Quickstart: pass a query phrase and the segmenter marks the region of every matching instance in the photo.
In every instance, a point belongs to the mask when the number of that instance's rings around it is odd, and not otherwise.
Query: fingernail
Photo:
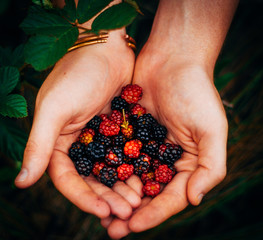
[[[198,206],[200,204],[204,196],[204,194],[199,194],[198,199]]]
[[[16,176],[15,182],[21,182],[25,180],[27,178],[28,174],[28,170],[24,168],[22,168],[20,172],[17,177]]]

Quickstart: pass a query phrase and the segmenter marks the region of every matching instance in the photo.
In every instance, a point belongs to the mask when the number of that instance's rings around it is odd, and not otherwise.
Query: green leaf
[[[2,67],[4,68],[0,68],[0,96],[3,96],[8,94],[14,89],[17,84],[19,80],[19,72],[17,68],[13,67]]]
[[[65,31],[56,36],[57,37],[51,36],[37,35],[30,38],[28,42],[25,47],[25,54],[26,62],[32,65],[36,71],[40,71],[46,69],[54,64],[67,52],[68,48],[72,46],[77,39],[79,33],[77,28],[71,26]]]
[[[76,5],[74,0],[65,0],[65,5],[63,9],[61,11],[62,15],[67,18],[70,22],[74,23],[76,21],[77,17],[77,12]]]
[[[7,96],[1,97],[0,102],[0,114],[4,115],[2,116],[14,117],[19,118],[28,116],[27,115],[27,104],[25,99],[23,96],[16,94],[12,94]]]
[[[21,24],[20,27],[28,34],[35,34],[48,35],[55,36],[58,34],[65,32],[68,28],[72,26],[68,21],[59,15],[57,15],[40,7],[36,5],[34,5],[30,7],[30,8],[27,16]]]
[[[78,22],[81,24],[89,20],[97,14],[107,6],[113,0],[79,0],[77,7],[77,12]]]
[[[134,19],[137,15],[137,12],[135,8],[131,5],[127,3],[123,2],[123,3],[118,4],[111,7],[107,9],[103,12],[96,18],[92,24],[92,31],[97,32],[100,30],[107,30],[120,28],[129,25]]]
[[[19,68],[24,64],[24,46],[25,45],[21,44],[12,51],[11,48],[4,48],[0,47],[0,65],[3,66],[13,66]]]

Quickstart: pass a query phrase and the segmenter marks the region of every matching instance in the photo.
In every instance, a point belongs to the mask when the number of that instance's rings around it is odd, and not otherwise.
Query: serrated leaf
[[[54,36],[61,33],[65,31],[70,27],[73,26],[68,21],[59,15],[56,15],[53,11],[53,13],[33,4],[30,8],[27,16],[21,24],[20,27],[28,34],[36,34],[49,35]]]
[[[10,94],[12,95],[5,96],[0,98],[0,114],[2,114],[4,116],[19,118],[28,116],[27,115],[27,104],[25,99],[23,96],[16,94]]]
[[[74,0],[65,0],[65,5],[63,9],[61,11],[62,15],[67,18],[70,22],[74,23],[76,21],[77,17],[77,12],[76,5]]]
[[[13,67],[2,67],[4,68],[0,68],[0,96],[3,96],[8,94],[14,89],[17,84],[19,80],[19,72],[17,68]]]
[[[32,65],[36,71],[40,71],[46,69],[54,64],[67,52],[68,48],[72,46],[77,39],[79,33],[77,28],[72,26],[56,37],[52,36],[37,35],[30,38],[28,42],[25,47],[25,54],[26,62]]]
[[[24,46],[25,45],[21,44],[12,51],[11,48],[4,48],[0,47],[0,66],[13,66],[19,68],[24,64]]]
[[[127,3],[123,2],[123,3],[118,4],[111,7],[107,9],[103,12],[93,21],[92,26],[92,31],[97,32],[100,30],[108,30],[120,28],[129,25],[134,19],[137,15],[137,11],[134,7]]]
[[[16,122],[17,120],[10,119],[6,118],[0,116],[0,152],[4,153],[5,154],[11,158],[17,161],[21,161],[23,158],[23,154],[26,144],[28,136],[28,134],[20,128],[18,126]]]
[[[78,22],[81,24],[89,20],[97,14],[107,6],[113,0],[79,0],[77,7],[77,14]]]

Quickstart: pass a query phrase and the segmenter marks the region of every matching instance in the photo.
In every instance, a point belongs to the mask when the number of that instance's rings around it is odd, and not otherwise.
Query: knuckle
[[[24,152],[24,156],[31,155],[33,155],[37,153],[38,145],[35,141],[31,140],[28,140],[27,145],[26,143],[26,147]]]
[[[223,168],[222,168],[216,172],[215,176],[218,182],[222,182],[226,176],[227,172],[226,167],[225,167]]]

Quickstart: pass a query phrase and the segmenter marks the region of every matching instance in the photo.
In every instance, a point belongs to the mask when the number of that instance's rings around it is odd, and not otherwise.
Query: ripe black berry
[[[69,157],[70,157],[72,161],[76,161],[80,158],[84,156],[86,153],[85,148],[85,144],[78,142],[74,142],[69,150]]]
[[[86,176],[89,176],[92,170],[93,166],[93,162],[89,159],[86,157],[81,157],[76,161],[74,162],[75,166],[75,167],[80,175],[81,174],[82,174]]]
[[[173,165],[174,164],[176,160],[180,159],[183,152],[183,149],[178,145],[167,143],[166,144],[162,144],[159,149],[159,160],[165,164],[166,164],[169,166]]]
[[[118,179],[117,175],[117,171],[116,169],[111,167],[106,167],[106,166],[101,169],[99,174],[99,178],[101,182],[102,183],[107,186],[111,188]]]
[[[97,159],[104,158],[105,156],[105,146],[102,144],[98,142],[92,142],[87,145],[86,150],[87,154],[93,159]]]
[[[95,115],[86,125],[87,128],[90,128],[94,130],[94,131],[98,131],[100,124],[102,121],[102,120],[99,116]]]
[[[112,100],[111,105],[111,109],[114,110],[118,110],[122,112],[122,109],[127,110],[128,108],[128,104],[125,100],[120,97],[116,97]]]

